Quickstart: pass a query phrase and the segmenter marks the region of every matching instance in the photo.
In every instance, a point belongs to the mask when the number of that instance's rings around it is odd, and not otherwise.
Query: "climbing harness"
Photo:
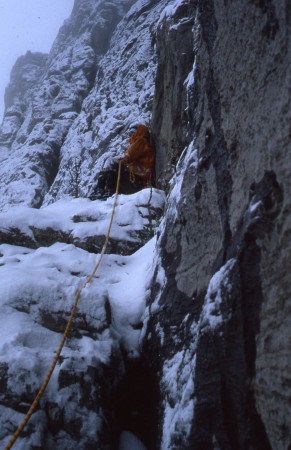
[[[82,291],[92,280],[100,265],[108,244],[118,197],[121,172],[121,160],[119,163],[115,197],[107,234],[99,257],[90,275],[87,276],[86,280],[82,286],[78,288],[75,294],[74,302],[72,307],[70,316],[63,334],[62,339],[47,375],[34,400],[29,410],[21,423],[4,449],[5,450],[11,449],[36,409],[43,394],[49,382],[58,360],[66,340],[74,318]]]

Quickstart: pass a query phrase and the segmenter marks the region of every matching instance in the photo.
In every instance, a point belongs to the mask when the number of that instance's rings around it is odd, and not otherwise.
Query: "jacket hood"
[[[136,124],[137,130],[134,135],[134,138],[149,138],[149,131],[148,127],[143,124]]]

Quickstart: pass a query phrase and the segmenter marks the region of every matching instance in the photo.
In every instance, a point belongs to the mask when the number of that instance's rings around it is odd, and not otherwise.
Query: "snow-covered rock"
[[[64,23],[49,55],[27,54],[16,62],[6,94],[6,112],[0,134],[0,334],[0,377],[1,441],[6,443],[27,410],[58,345],[77,287],[83,286],[98,257],[109,220],[116,180],[116,159],[128,146],[127,126],[133,122],[149,123],[156,152],[157,185],[168,193],[161,219],[164,192],[154,188],[149,209],[150,189],[131,194],[124,177],[108,250],[94,279],[83,289],[74,325],[45,395],[15,448],[51,448],[180,450],[287,449],[291,446],[290,373],[290,232],[291,228],[290,139],[290,20],[287,1],[161,0],[76,0],[71,17]]]
[[[83,449],[92,448],[97,445],[108,449],[112,438],[106,425],[112,422],[112,405],[106,405],[104,398],[111,396],[114,387],[124,374],[124,366],[121,350],[130,358],[138,358],[140,353],[140,338],[143,315],[151,277],[155,242],[154,237],[132,256],[105,255],[100,269],[90,284],[83,288],[76,316],[64,349],[45,394],[40,403],[40,410],[35,413],[28,429],[20,439],[18,449],[33,445],[44,448],[71,448],[75,445]],[[77,290],[84,285],[87,277],[92,271],[97,261],[97,255],[64,243],[56,243],[48,247],[34,249],[4,244],[0,245],[0,321],[1,337],[0,341],[1,395],[1,436],[5,444],[12,429],[17,427],[37,392],[52,362],[68,320]]]
[[[12,73],[11,82],[7,89],[6,98],[6,108],[0,135],[0,190],[1,194],[0,209],[6,209],[11,205],[22,203],[34,207],[39,207],[59,171],[60,160],[62,159],[61,150],[68,131],[81,110],[83,101],[94,85],[99,60],[108,47],[115,26],[133,1],[76,0],[71,16],[62,26],[49,55],[32,54],[29,52],[18,60]],[[71,158],[76,157],[72,149]]]
[[[55,241],[70,243],[92,252],[101,252],[109,225],[115,198],[115,196],[109,198],[105,201],[98,200],[94,201],[82,198],[60,200],[55,203],[40,209],[25,207],[15,207],[4,213],[0,213],[0,242],[26,246],[33,248],[52,245]],[[162,191],[148,188],[131,195],[119,195],[114,214],[114,221],[107,249],[107,253],[128,254],[133,253],[152,237],[163,211],[164,195]]]

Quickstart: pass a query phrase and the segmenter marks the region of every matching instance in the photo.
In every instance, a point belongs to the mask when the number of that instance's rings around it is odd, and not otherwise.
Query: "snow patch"
[[[192,86],[194,85],[196,72],[196,65],[197,67],[196,61],[196,57],[195,55],[193,65],[191,70],[188,75],[184,83],[184,84],[186,87],[186,89],[188,89]]]
[[[172,220],[176,220],[178,216],[178,205],[181,201],[181,198],[183,194],[183,190],[182,189],[185,171],[190,169],[196,172],[198,165],[198,150],[194,147],[194,142],[193,140],[183,152],[178,161],[177,166],[176,173],[171,182],[171,189],[170,194],[168,200],[168,210],[167,214],[172,215]]]
[[[161,450],[168,450],[171,446],[172,441],[176,435],[185,440],[186,443],[190,433],[194,411],[194,384],[193,375],[196,362],[195,348],[193,348],[181,351],[177,353],[169,360],[165,362],[163,369],[163,375],[161,385],[164,392],[164,414]]]
[[[199,327],[202,333],[210,332],[208,331],[213,330],[223,323],[223,319],[221,311],[222,299],[222,291],[231,292],[231,285],[229,281],[229,275],[233,268],[236,263],[236,259],[231,259],[217,272],[216,272],[210,280],[199,321]]]
[[[174,16],[174,15],[179,7],[187,2],[185,1],[187,0],[174,0],[172,3],[164,8],[160,15],[160,17],[158,21],[158,26],[165,18]]]
[[[142,323],[143,323],[146,301],[149,294],[150,283],[155,250],[156,239],[153,238],[132,256],[126,256],[108,255],[99,273],[101,278],[107,286],[108,292],[108,296],[111,307],[112,315],[112,326],[115,332],[120,336],[123,345],[130,357],[135,357],[139,356],[139,351]],[[122,269],[119,268],[121,263]]]

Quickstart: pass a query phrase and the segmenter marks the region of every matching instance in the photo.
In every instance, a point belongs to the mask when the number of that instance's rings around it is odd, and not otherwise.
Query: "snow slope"
[[[119,347],[126,352],[128,358],[138,358],[140,350],[140,338],[144,312],[152,274],[155,243],[154,237],[144,245],[140,242],[141,249],[129,256],[110,254],[104,255],[101,267],[90,284],[83,289],[73,327],[46,392],[41,402],[41,409],[34,415],[29,436],[20,438],[19,449],[29,445],[35,445],[58,448],[72,448],[75,437],[71,430],[77,420],[80,427],[78,442],[79,448],[87,448],[90,442],[102,442],[101,436],[104,431],[104,421],[108,420],[99,397],[104,383],[104,372],[109,371],[113,360],[118,354],[117,367],[121,364]],[[5,444],[9,434],[19,422],[45,376],[52,361],[71,309],[77,288],[82,286],[95,265],[98,255],[90,253],[71,244],[58,242],[52,245],[35,249],[5,244],[0,244],[0,362],[3,390],[1,394],[1,433]],[[85,215],[90,222],[82,222],[82,227],[77,230],[80,240],[87,237],[98,238],[98,229],[105,229],[109,222],[108,212],[112,207],[112,198],[105,202],[91,202],[85,199],[76,199],[71,201],[63,200],[40,210],[15,206],[11,212],[2,214],[4,226],[18,226],[24,234],[29,234],[31,225],[49,227],[65,231],[73,214]],[[135,208],[148,198],[149,188],[130,196],[120,196],[116,221],[126,216],[128,233],[145,225]],[[56,436],[45,430],[60,414],[65,414],[62,429]],[[164,200],[162,192],[154,190],[152,204],[161,208]],[[123,228],[115,225],[112,235],[119,240],[126,240]],[[122,374],[122,367],[110,376],[117,380]],[[73,383],[67,378],[77,370]],[[46,407],[50,410],[47,418],[44,412]],[[91,401],[83,401],[87,395]]]

